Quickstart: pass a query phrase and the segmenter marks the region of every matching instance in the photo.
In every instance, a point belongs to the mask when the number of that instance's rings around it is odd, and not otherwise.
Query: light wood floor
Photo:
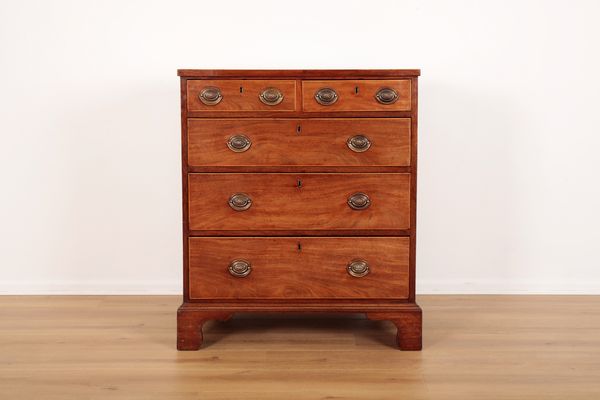
[[[205,348],[197,352],[176,352],[175,347],[175,311],[181,300],[173,296],[42,296],[2,296],[0,300],[0,399],[128,399],[234,399],[238,400],[307,399],[600,399],[600,296],[421,296],[418,300],[424,311],[424,350],[420,352],[401,352],[394,347],[394,328],[390,323],[369,321],[358,315],[340,316],[241,316],[224,323],[210,323],[205,326]]]

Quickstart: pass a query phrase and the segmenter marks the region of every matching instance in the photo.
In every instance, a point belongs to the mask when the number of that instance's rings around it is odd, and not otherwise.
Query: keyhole
[[[301,188],[303,183],[302,183],[301,179],[297,179],[297,187],[300,188]]]
[[[302,251],[302,246],[300,242],[297,243],[297,248],[299,252]]]
[[[359,88],[357,85],[355,88],[355,94],[358,94],[359,92]]]
[[[239,88],[241,94],[242,92],[243,94],[243,87],[240,86],[240,90]]]
[[[301,126],[302,125],[298,124],[296,130],[299,135],[301,132]]]

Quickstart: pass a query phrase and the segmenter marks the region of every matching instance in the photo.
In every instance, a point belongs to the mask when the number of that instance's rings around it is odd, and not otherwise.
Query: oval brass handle
[[[370,140],[365,136],[363,135],[357,135],[352,137],[347,140],[347,144],[350,149],[355,152],[362,152],[366,151],[370,148],[371,144]]]
[[[231,208],[237,211],[243,211],[248,209],[252,206],[252,201],[250,197],[246,194],[242,193],[237,193],[232,195],[229,200],[229,204]]]
[[[366,276],[369,272],[369,266],[367,262],[363,260],[359,259],[358,259],[351,261],[347,266],[347,273],[354,277],[362,277]]]
[[[333,104],[338,100],[338,96],[335,90],[331,88],[320,88],[315,94],[315,99],[319,104],[327,106]]]
[[[229,138],[227,142],[228,148],[234,152],[244,152],[250,148],[251,144],[250,139],[245,136],[240,134],[241,135],[235,135]]]
[[[398,94],[394,89],[387,87],[386,88],[382,88],[376,93],[375,97],[378,102],[382,104],[391,104],[395,103],[398,99]]]
[[[272,106],[279,104],[283,101],[284,97],[281,91],[276,88],[270,87],[265,89],[260,93],[259,98],[264,104]]]
[[[251,272],[252,268],[250,263],[248,261],[241,259],[233,260],[229,265],[228,269],[231,275],[241,278],[248,276]]]
[[[349,197],[347,202],[350,207],[351,208],[355,210],[363,210],[369,207],[371,203],[370,199],[366,194],[362,193],[355,193]]]
[[[219,103],[222,99],[222,95],[220,89],[216,87],[210,86],[205,88],[199,93],[199,98],[204,104],[209,105],[215,105]]]

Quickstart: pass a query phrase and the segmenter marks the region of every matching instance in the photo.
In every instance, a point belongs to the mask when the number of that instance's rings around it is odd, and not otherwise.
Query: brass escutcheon
[[[276,88],[270,87],[265,89],[260,93],[259,98],[264,104],[272,106],[279,104],[283,101],[284,97],[281,91]]]
[[[351,208],[355,210],[363,210],[369,207],[371,203],[370,199],[366,194],[362,193],[359,192],[354,194],[349,197],[347,202],[350,207]]]
[[[347,140],[347,144],[350,149],[355,152],[364,152],[368,150],[370,148],[371,144],[370,140],[365,136],[363,135],[357,135],[352,137]]]
[[[247,194],[243,193],[236,193],[230,197],[229,202],[228,202],[231,208],[237,211],[242,211],[246,210],[250,208],[252,204],[252,200]]]
[[[209,86],[204,88],[199,94],[199,98],[201,102],[207,105],[215,105],[219,103],[222,99],[222,95],[220,89],[216,87]]]
[[[237,277],[242,278],[248,276],[251,272],[251,264],[247,261],[242,259],[238,259],[232,261],[229,265],[228,269],[231,275]]]
[[[240,134],[230,137],[227,143],[228,148],[234,152],[244,152],[248,150],[251,146],[251,142],[249,138],[243,135]]]
[[[347,271],[351,276],[356,277],[362,277],[366,276],[369,272],[369,267],[367,262],[363,260],[359,259],[355,259],[357,260],[352,260],[347,266]]]
[[[391,104],[395,103],[398,99],[398,94],[394,89],[387,87],[381,89],[376,93],[375,97],[378,102],[382,104]]]
[[[338,100],[338,96],[335,90],[331,88],[320,88],[315,94],[315,99],[319,104],[327,106],[333,104]]]

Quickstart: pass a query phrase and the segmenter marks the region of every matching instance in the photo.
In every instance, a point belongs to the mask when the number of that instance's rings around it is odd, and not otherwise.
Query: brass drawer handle
[[[352,137],[347,140],[347,144],[350,149],[355,152],[364,152],[368,150],[370,148],[371,144],[370,140],[365,136],[363,135],[357,135]]]
[[[270,87],[265,89],[260,93],[259,98],[262,103],[272,106],[280,104],[283,101],[284,97],[281,91],[276,88]]]
[[[383,88],[382,88],[376,93],[375,97],[378,102],[382,104],[391,104],[395,103],[398,99],[398,94],[394,89],[387,87]]]
[[[320,88],[315,94],[315,99],[318,103],[322,105],[327,106],[334,104],[338,100],[338,96],[335,90],[331,88]]]
[[[229,138],[227,144],[228,148],[234,152],[243,152],[247,151],[250,147],[251,143],[250,139],[245,136],[240,134],[241,135],[235,135]]]
[[[354,194],[349,197],[347,202],[350,207],[351,208],[355,210],[362,210],[366,209],[370,206],[371,202],[369,197],[365,194],[360,192]]]
[[[354,277],[362,277],[366,276],[369,272],[369,266],[367,262],[363,260],[359,259],[358,259],[351,261],[347,266],[347,270],[348,274]]]
[[[229,200],[229,204],[231,208],[237,211],[243,211],[248,209],[252,206],[252,201],[250,197],[246,194],[242,193],[237,193],[232,195]]]
[[[219,88],[210,86],[211,87],[206,87],[199,93],[199,98],[201,102],[207,105],[214,105],[218,104],[222,100],[222,96],[221,92]]]
[[[229,265],[228,270],[232,276],[242,278],[247,276],[251,273],[252,267],[251,269],[251,264],[247,261],[242,259],[238,259],[232,261]]]

